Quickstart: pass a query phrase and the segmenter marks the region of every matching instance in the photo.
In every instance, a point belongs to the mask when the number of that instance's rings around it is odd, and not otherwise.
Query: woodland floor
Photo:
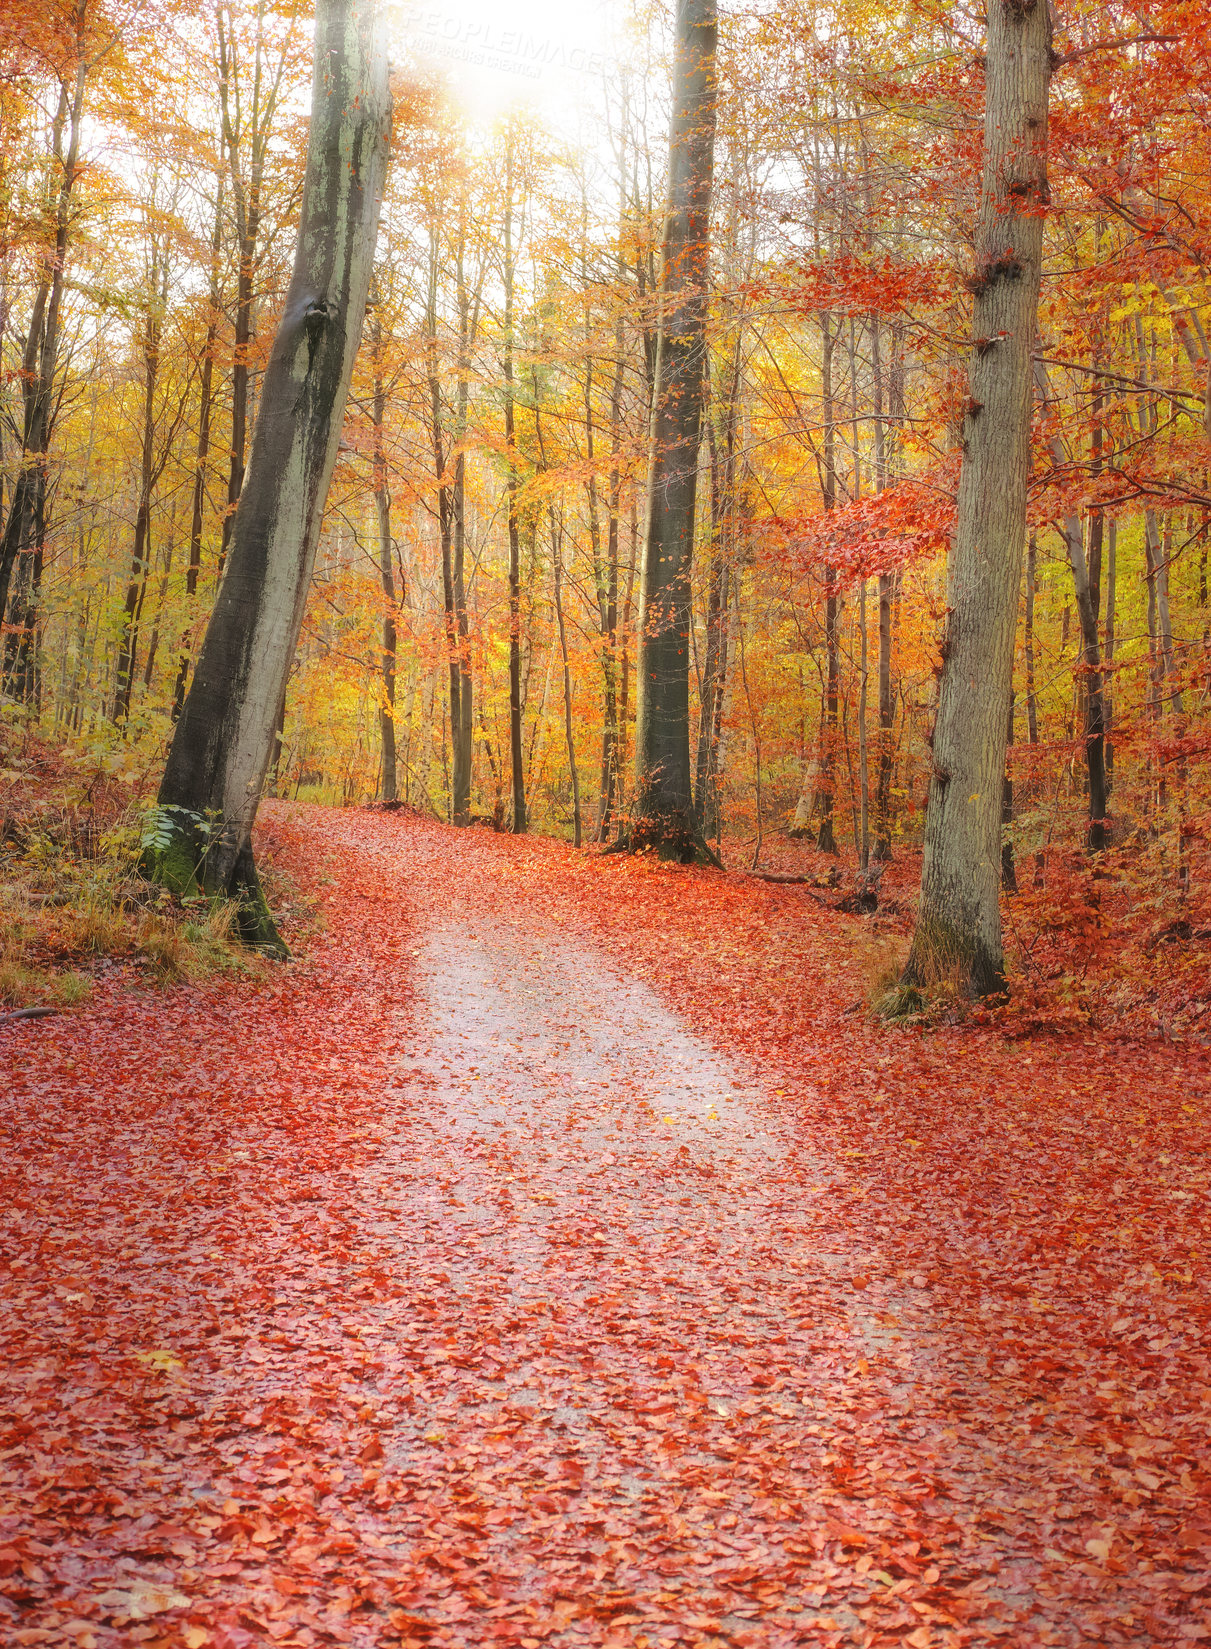
[[[1208,1331],[1208,1050],[1081,1035],[1013,1040],[991,1027],[889,1032],[864,1018],[855,920],[824,910],[800,890],[426,824],[406,814],[270,808],[267,845],[327,913],[297,961],[260,979],[154,990],[119,968],[80,1013],[0,1028],[5,1362],[0,1461],[0,1640],[7,1644],[388,1644],[569,1646],[1182,1644],[1211,1638],[1211,1340]]]

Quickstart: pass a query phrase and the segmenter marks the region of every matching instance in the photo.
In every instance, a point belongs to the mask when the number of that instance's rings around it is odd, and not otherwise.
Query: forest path
[[[771,1061],[727,1048],[739,1010],[720,1011],[710,1040],[577,915],[585,866],[554,848],[449,831],[400,816],[275,809],[271,828],[296,879],[327,882],[328,933],[259,986],[182,991],[165,998],[127,987],[77,1017],[4,1034],[14,1082],[2,1115],[20,1151],[7,1191],[8,1446],[0,1465],[0,1581],[12,1642],[240,1649],[255,1643],[697,1646],[1185,1642],[1198,1619],[1138,1578],[1148,1616],[1101,1557],[1089,1460],[1037,1410],[1008,1410],[982,1372],[1004,1351],[942,1305],[935,1274],[895,1272],[846,1154],[811,1132]],[[661,900],[697,883],[642,886],[650,949],[660,950]],[[843,1058],[857,1082],[858,1030]],[[805,1050],[824,1081],[825,1048]]]

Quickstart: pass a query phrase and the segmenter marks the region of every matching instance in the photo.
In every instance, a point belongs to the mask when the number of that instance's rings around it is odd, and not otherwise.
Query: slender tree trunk
[[[285,954],[257,878],[250,837],[272,753],[274,732],[299,632],[369,288],[386,163],[390,114],[386,59],[377,40],[373,0],[320,0],[316,19],[312,105],[303,201],[293,275],[268,365],[247,478],[233,528],[228,566],[169,753],[145,863],[156,877],[182,893],[196,889],[239,899],[241,933],[248,942]]]
[[[1117,520],[1112,517],[1107,526],[1106,567],[1104,705],[1103,710],[1105,726],[1105,760],[1107,793],[1108,799],[1113,786],[1114,747],[1112,738],[1113,716],[1113,685],[1115,664],[1117,601]]]
[[[1015,736],[1015,696],[1011,690],[1008,714],[1007,732],[1007,756],[1003,780],[1001,818],[1002,824],[1001,873],[1002,887],[1009,892],[1017,892],[1016,869],[1012,837],[1010,833],[1014,818],[1014,787],[1008,756],[1008,750],[1013,748]]]
[[[1150,670],[1149,675],[1148,708],[1154,720],[1160,720],[1163,693],[1164,665],[1157,594],[1159,568],[1162,556],[1160,533],[1155,510],[1145,511],[1145,536],[1146,602]]]
[[[1087,844],[1091,852],[1101,852],[1106,844],[1106,780],[1104,746],[1105,731],[1100,631],[1101,516],[1097,511],[1091,519],[1089,552],[1087,556],[1082,520],[1075,514],[1066,515],[1059,529],[1066,548],[1072,574],[1082,641],[1079,670],[1084,718],[1084,740],[1088,778],[1089,806]],[[1045,412],[1051,391],[1044,364],[1037,360],[1033,370]],[[1048,436],[1048,445],[1053,464],[1060,470],[1067,460],[1057,435]]]
[[[894,608],[897,582],[895,575],[886,573],[878,576],[878,652],[877,675],[879,725],[879,754],[875,804],[876,822],[875,861],[886,862],[892,859],[891,832],[891,801],[894,740],[895,701],[891,669]]]
[[[709,577],[705,659],[703,673],[695,791],[695,817],[704,841],[717,838],[721,829],[720,756],[722,745],[723,713],[727,678],[731,595],[731,569],[726,547],[718,543],[712,555]]]
[[[223,0],[217,0],[215,14],[218,56],[218,87],[221,130],[230,170],[238,256],[231,382],[231,435],[226,506],[222,524],[217,570],[220,579],[226,564],[236,509],[245,478],[252,347],[255,331],[255,276],[260,237],[264,172],[281,78],[281,64],[275,77],[267,72],[264,44],[265,0],[258,0],[252,83],[246,102],[238,86],[233,87],[235,64],[227,32]]]
[[[677,0],[668,202],[663,234],[660,285],[661,312],[658,335],[639,628],[636,794],[630,841],[633,849],[652,847],[663,857],[691,861],[702,847],[693,816],[689,722],[691,583],[698,457],[702,424],[709,233],[716,103],[715,72],[716,0]]]
[[[466,222],[466,201],[460,196],[458,242],[456,260],[456,297],[459,319],[459,343],[456,367],[455,417],[454,437],[456,446],[451,502],[453,534],[451,584],[458,684],[457,702],[451,701],[453,823],[462,826],[470,824],[473,753],[473,697],[466,581],[466,461],[464,447],[468,424],[472,336],[472,299],[465,279]]]
[[[727,671],[737,508],[735,447],[736,405],[739,377],[739,333],[738,329],[726,389],[717,410],[721,415],[719,431],[715,429],[715,408],[708,423],[711,488],[711,559],[709,568],[705,655],[700,694],[700,712],[695,781],[695,822],[703,840],[718,839],[721,831],[720,760]]]
[[[167,266],[163,270],[164,291],[162,295],[159,244],[155,241],[147,312],[144,318],[143,356],[144,380],[139,497],[136,514],[133,549],[119,645],[113,721],[120,726],[129,716],[136,666],[139,618],[151,564],[151,512],[155,464],[155,406],[161,338],[162,299],[167,300]]]
[[[607,503],[606,577],[603,622],[603,727],[601,772],[596,840],[607,841],[617,807],[619,786],[618,669],[619,540],[622,479],[621,456],[621,414],[624,362],[623,324],[620,313],[615,327],[615,365],[610,400],[610,466]]]
[[[176,515],[174,504],[170,517],[164,550],[163,565],[159,586],[156,608],[156,614],[148,644],[147,655],[142,674],[145,693],[152,688],[155,661],[159,645],[161,620],[168,593],[174,552]]]
[[[1039,741],[1038,732],[1034,627],[1037,574],[1037,544],[1033,532],[1028,542],[1026,572],[1024,649],[1026,670],[1028,738],[1031,745],[1037,745]]]
[[[431,226],[425,327],[429,400],[429,432],[437,490],[439,547],[441,563],[450,727],[458,727],[460,720],[461,677],[453,569],[454,495],[449,468],[449,451],[444,424],[442,389],[438,355],[438,280],[441,226],[435,218]],[[448,750],[443,722],[443,782],[451,798],[451,814],[453,818],[453,791],[449,781]]]
[[[522,686],[520,530],[518,510],[519,487],[515,422],[514,360],[514,275],[513,226],[515,171],[515,128],[510,124],[506,153],[506,197],[503,228],[504,346],[502,369],[504,384],[504,416],[507,466],[507,515],[508,545],[510,766],[514,835],[527,833],[527,815],[522,734],[523,699]],[[579,846],[579,818],[576,837]]]
[[[834,820],[839,712],[840,658],[839,643],[841,598],[837,570],[827,565],[824,570],[825,610],[826,684],[820,741],[821,813],[816,845],[818,850],[835,855],[838,851]],[[832,368],[836,334],[832,331],[831,316],[823,312],[820,317],[822,334],[822,390],[823,454],[820,475],[823,509],[827,514],[835,508],[837,483],[835,414]]]
[[[632,489],[630,507],[629,534],[629,553],[627,565],[627,577],[620,634],[621,642],[620,692],[619,701],[619,774],[627,770],[627,746],[631,721],[631,686],[633,673],[630,648],[635,610],[635,600],[640,548],[640,536],[637,514],[636,490]]]
[[[582,817],[579,778],[575,752],[572,689],[562,591],[562,536],[557,527],[554,506],[549,511],[552,553],[554,602],[557,622],[562,668],[565,737],[573,799],[574,844],[578,849],[582,844]]]
[[[200,572],[206,495],[206,477],[211,441],[214,357],[218,333],[220,298],[220,256],[222,240],[224,173],[219,170],[216,180],[216,203],[211,245],[211,259],[206,338],[200,367],[199,418],[192,493],[189,555],[186,573],[186,595],[190,608],[195,603]],[[173,698],[172,720],[177,720],[184,702],[190,663],[190,642],[181,649]]]
[[[3,672],[6,689],[21,701],[32,702],[36,698],[38,606],[47,523],[49,453],[56,412],[54,388],[58,366],[63,302],[70,237],[72,199],[80,169],[79,155],[89,62],[86,57],[87,0],[77,0],[74,77],[63,81],[52,127],[52,154],[59,167],[53,248],[45,252],[33,303],[21,366],[22,426],[19,468],[0,545],[0,630],[7,614],[11,632],[3,641]]]
[[[879,728],[878,767],[875,807],[876,820],[875,861],[891,861],[892,809],[891,804],[894,757],[895,698],[892,675],[892,651],[895,607],[899,591],[898,575],[882,572],[878,578],[878,652],[877,675]],[[896,442],[903,418],[903,376],[899,368],[899,334],[893,329],[889,396],[891,429],[884,429],[884,392],[880,329],[877,317],[872,320],[872,371],[875,395],[875,429],[876,489],[881,492],[887,487],[889,475],[889,444]]]
[[[376,301],[370,311],[369,330],[373,368],[372,415],[372,454],[373,488],[378,539],[378,562],[384,605],[382,629],[381,676],[383,695],[380,717],[382,788],[383,801],[392,802],[398,800],[398,785],[395,716],[398,632],[396,616],[400,602],[397,598],[393,560],[394,544],[391,519],[392,500],[388,482],[384,430],[387,397],[383,373],[383,342],[380,310]]]
[[[1051,69],[1051,14],[1045,0],[994,0],[987,10],[986,97],[982,198],[975,245],[973,332],[956,532],[950,567],[949,619],[933,743],[933,764],[925,831],[921,897],[905,983],[921,986],[942,979],[971,994],[995,993],[1005,986],[999,898],[1002,788],[1029,474],[1032,355],[1035,343],[1044,218],[1049,199],[1046,179],[1048,98]]]
[[[858,708],[860,825],[858,847],[859,865],[864,872],[869,866],[870,854],[870,804],[869,765],[867,731],[868,669],[867,581],[864,577],[859,584],[859,621],[860,655]]]

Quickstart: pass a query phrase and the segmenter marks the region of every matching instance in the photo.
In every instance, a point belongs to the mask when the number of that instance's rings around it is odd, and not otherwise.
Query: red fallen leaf
[[[358,1458],[364,1464],[383,1459],[385,1454],[379,1438],[375,1437],[369,1440],[360,1452]]]
[[[999,1597],[957,1595],[962,1579],[1012,1559],[1041,1628],[1062,1638],[1090,1605],[1082,1569],[1044,1547],[1078,1552],[1130,1516],[1130,1542],[1163,1573],[1174,1572],[1175,1523],[1194,1533],[1207,1449],[1194,1397],[1207,1383],[1202,1203],[1168,1197],[1202,1161],[1201,1064],[1181,1048],[1006,1041],[989,1027],[890,1037],[842,1014],[853,995],[834,918],[724,875],[587,859],[553,843],[475,839],[433,827],[393,833],[350,814],[297,813],[300,876],[341,843],[321,945],[265,990],[182,990],[168,1013],[122,997],[57,1029],[0,1100],[40,1149],[0,1167],[13,1272],[0,1275],[0,1307],[23,1327],[12,1368],[22,1431],[0,1442],[3,1489],[38,1542],[14,1541],[23,1614],[51,1607],[62,1553],[92,1553],[109,1586],[132,1565],[192,1571],[190,1619],[208,1621],[215,1594],[238,1604],[258,1645],[286,1625],[349,1642],[392,1601],[412,1617],[396,1638],[464,1649],[545,1637],[551,1613],[542,1574],[612,1622],[631,1614],[686,1633],[734,1612],[771,1649],[782,1599],[849,1591],[862,1553],[864,1633],[901,1642],[916,1587],[886,1601],[872,1576],[916,1572],[939,1624],[978,1615],[980,1643],[1021,1636]],[[400,934],[423,922],[443,956],[496,960],[520,992],[523,1034],[498,1057],[477,1040],[475,1089],[461,1088],[458,1017],[435,1072],[399,966]],[[723,1050],[738,1120],[665,1143],[656,1024],[707,1063]],[[46,1254],[106,1304],[79,1341],[56,1338]],[[609,1026],[610,1084],[581,1091],[603,971],[611,1012],[626,998],[626,1033]],[[1176,1639],[1177,1618],[1128,1573],[1115,1575],[1116,1598],[1158,1643]],[[449,1124],[488,1083],[518,1127],[499,1135]],[[181,1356],[181,1379],[131,1382],[128,1350],[168,1344]],[[391,1483],[348,1467],[372,1436],[392,1445]],[[1119,1465],[1128,1442],[1162,1485],[1152,1500]],[[610,1138],[610,1174],[589,1176],[584,1127]],[[510,1205],[529,1184],[554,1200],[497,1217],[508,1181]],[[504,1012],[486,974],[462,1009]],[[104,1087],[63,1074],[62,1057],[80,1074],[104,1049]],[[779,1129],[778,1165],[744,1138]],[[292,1192],[320,1188],[316,1208],[291,1210]],[[163,1522],[167,1503],[198,1506],[180,1525]],[[260,1527],[281,1530],[280,1547],[248,1541]],[[196,1175],[204,1188],[188,1207],[176,1193]],[[873,1317],[882,1362],[863,1340]]]
[[[865,1546],[870,1544],[870,1539],[866,1534],[850,1525],[829,1516],[825,1523],[825,1529],[831,1538],[840,1541],[844,1544],[855,1546]]]

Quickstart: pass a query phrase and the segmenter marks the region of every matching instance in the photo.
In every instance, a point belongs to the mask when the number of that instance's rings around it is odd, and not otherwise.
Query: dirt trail
[[[1109,1622],[1105,1583],[1078,1581],[1065,1597],[1039,1582],[1039,1527],[1011,1511],[1045,1492],[1054,1460],[966,1417],[962,1346],[935,1312],[925,1278],[887,1281],[868,1242],[821,1215],[845,1185],[845,1165],[812,1152],[769,1072],[733,1062],[692,1032],[651,988],[525,898],[498,843],[400,820],[299,811],[278,815],[295,866],[329,859],[331,931],[310,956],[257,990],[214,988],[159,999],[132,989],[75,1019],[4,1034],[12,1081],[2,1115],[22,1159],[7,1188],[8,1433],[0,1463],[0,1639],[16,1643],[208,1645],[352,1643],[748,1646],[1182,1641],[1197,1634],[1157,1617]],[[1009,1506],[999,1533],[979,1523],[993,1498]]]

